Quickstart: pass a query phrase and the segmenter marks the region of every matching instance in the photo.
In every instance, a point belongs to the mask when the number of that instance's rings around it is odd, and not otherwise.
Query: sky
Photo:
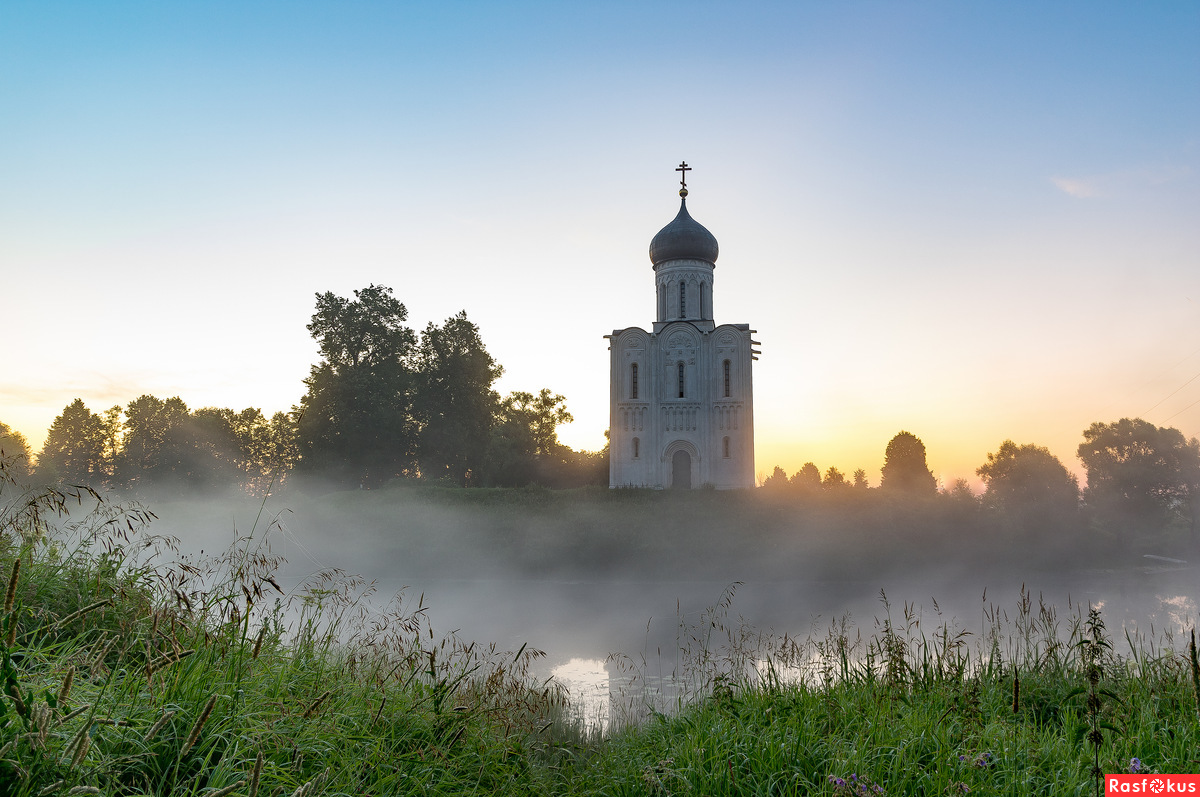
[[[763,350],[754,372],[757,471],[863,467],[876,485],[887,440],[903,429],[920,436],[939,480],[969,479],[1005,439],[1045,446],[1080,474],[1075,451],[1090,423],[1134,416],[1200,436],[1200,3],[743,2],[68,2],[9,0],[0,6],[0,288],[4,312],[0,417],[39,449],[52,420],[76,397],[97,412],[147,393],[200,406],[286,410],[298,403],[318,349],[305,329],[320,291],[347,296],[371,283],[392,286],[416,330],[465,310],[505,372],[497,389],[561,392],[576,420],[559,434],[573,448],[601,448],[608,423],[608,333],[654,322],[654,281],[646,247],[678,209],[676,164],[689,162],[689,212],[720,241],[713,296],[717,323],[750,323]]]

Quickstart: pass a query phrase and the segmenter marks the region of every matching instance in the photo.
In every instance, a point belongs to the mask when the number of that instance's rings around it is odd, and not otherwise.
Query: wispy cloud
[[[1052,177],[1052,181],[1061,191],[1077,198],[1090,198],[1103,196],[1096,178],[1084,178]]]
[[[0,382],[0,404],[20,405],[55,404],[65,405],[77,397],[83,398],[94,411],[99,405],[124,404],[136,397],[139,393],[157,389],[161,394],[166,387],[169,396],[173,387],[149,372],[130,372],[119,376],[108,374],[88,374],[64,380],[61,384]]]
[[[1051,181],[1058,189],[1071,196],[1082,199],[1100,198],[1116,196],[1140,189],[1146,189],[1178,182],[1190,176],[1192,170],[1186,166],[1168,166],[1138,168],[1082,177],[1058,176],[1050,177]]]

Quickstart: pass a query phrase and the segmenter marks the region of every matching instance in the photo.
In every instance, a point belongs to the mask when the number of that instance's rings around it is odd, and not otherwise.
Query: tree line
[[[316,308],[307,329],[318,345],[320,358],[304,381],[306,392],[293,409],[266,417],[260,409],[189,408],[181,398],[144,395],[126,404],[95,413],[77,398],[53,421],[35,465],[39,479],[106,488],[169,487],[188,489],[236,485],[260,494],[274,481],[321,478],[345,486],[376,487],[398,478],[468,486],[519,486],[532,483],[561,487],[607,482],[607,453],[575,451],[557,441],[557,427],[572,420],[563,397],[546,388],[536,393],[517,391],[502,397],[492,387],[504,370],[486,350],[477,326],[462,311],[439,326],[430,322],[419,335],[405,324],[408,312],[389,287],[372,284],[346,299],[329,292],[316,294]],[[30,476],[32,457],[24,438],[0,422],[0,442],[18,476]]]
[[[1095,422],[1086,429],[1076,452],[1086,474],[1086,487],[1081,489],[1075,475],[1045,447],[1006,440],[975,470],[985,487],[978,497],[964,478],[940,488],[928,466],[926,449],[919,437],[902,430],[887,445],[878,488],[870,488],[865,469],[855,470],[851,480],[833,466],[823,472],[811,461],[790,477],[777,465],[761,486],[777,494],[805,498],[842,499],[865,498],[868,492],[899,499],[945,499],[976,509],[1014,530],[1035,533],[1089,526],[1114,538],[1131,534],[1196,543],[1200,529],[1200,442],[1171,427],[1159,427],[1142,419],[1124,418],[1111,423]]]

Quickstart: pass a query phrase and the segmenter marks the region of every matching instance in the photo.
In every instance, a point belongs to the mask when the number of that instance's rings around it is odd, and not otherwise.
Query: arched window
[[[659,317],[660,320],[666,320],[667,316],[666,303],[667,295],[666,286],[660,284],[658,287],[658,295]]]
[[[685,366],[683,361],[679,361],[677,366],[678,378],[678,398],[685,398]]]
[[[630,395],[631,399],[638,399],[638,363],[632,363],[631,368]]]
[[[699,306],[699,314],[701,318],[710,318],[712,314],[709,308],[708,295],[707,284],[701,281],[699,288],[700,295]]]
[[[727,435],[723,439],[723,458],[730,458],[730,439]]]
[[[731,362],[727,358],[723,363],[723,379],[724,397],[731,397]]]
[[[640,454],[640,442],[639,438],[635,437],[632,440],[632,455],[634,459],[639,458]]]
[[[679,306],[680,308],[679,317],[683,318],[687,316],[686,307],[686,285],[685,281],[681,280],[679,285],[680,289]]]

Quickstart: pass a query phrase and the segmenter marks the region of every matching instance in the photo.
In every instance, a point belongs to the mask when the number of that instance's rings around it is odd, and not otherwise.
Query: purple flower
[[[1133,757],[1130,761],[1130,772],[1135,773],[1139,772],[1142,767],[1142,763],[1139,758]]]

